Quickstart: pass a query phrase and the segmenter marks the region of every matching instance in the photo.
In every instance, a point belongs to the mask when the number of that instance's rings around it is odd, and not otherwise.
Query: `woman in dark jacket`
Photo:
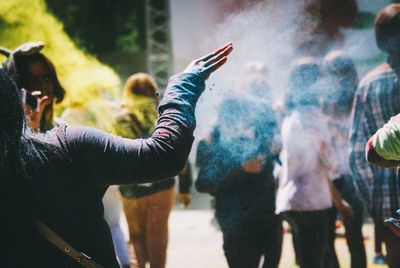
[[[0,193],[3,217],[1,224],[1,244],[0,267],[82,267],[83,263],[88,263],[86,255],[99,264],[105,267],[118,267],[109,230],[103,216],[102,196],[109,185],[155,181],[177,174],[184,166],[192,144],[195,125],[194,109],[197,101],[205,87],[204,82],[210,74],[227,61],[227,55],[232,51],[232,45],[228,44],[214,52],[192,63],[183,73],[175,76],[171,80],[159,108],[160,115],[156,129],[150,138],[133,140],[116,137],[94,129],[62,125],[43,135],[34,134],[26,126],[20,95],[14,83],[4,71],[0,71]],[[60,237],[71,245],[60,250],[38,231],[37,221],[47,226]],[[73,252],[73,248],[82,253],[74,259],[66,254]]]

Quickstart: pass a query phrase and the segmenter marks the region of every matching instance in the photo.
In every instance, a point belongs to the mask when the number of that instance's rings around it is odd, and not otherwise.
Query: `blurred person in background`
[[[291,226],[296,254],[296,258],[301,268],[319,268],[326,267],[326,257],[329,250],[329,212],[333,204],[344,213],[351,215],[351,211],[332,185],[328,173],[335,164],[329,151],[330,135],[327,126],[327,119],[320,109],[317,86],[321,76],[321,67],[316,59],[309,57],[299,59],[293,63],[288,82],[289,87],[285,97],[285,101],[288,111],[288,116],[283,120],[281,129],[282,149],[281,157],[282,161],[282,169],[278,184],[276,203],[276,213],[281,215]]]
[[[400,4],[391,4],[380,11],[376,17],[374,26],[376,42],[379,49],[388,54],[387,62],[370,71],[360,82],[355,95],[352,114],[352,125],[350,133],[350,153],[349,158],[352,175],[372,217],[377,227],[382,229],[382,238],[385,243],[387,252],[386,261],[389,267],[399,267],[400,261],[400,240],[392,234],[384,224],[384,219],[396,216],[396,211],[400,206],[400,185],[396,169],[385,169],[368,163],[365,158],[365,145],[371,136],[393,116],[400,112],[400,88],[399,84],[400,66]]]
[[[353,217],[344,217],[345,236],[351,257],[351,268],[365,268],[367,264],[362,228],[364,217],[364,205],[362,200],[356,190],[351,176],[351,172],[348,160],[348,151],[349,145],[348,136],[351,125],[350,114],[354,96],[357,87],[358,77],[355,66],[351,58],[342,51],[332,51],[324,57],[322,64],[324,81],[328,87],[324,93],[322,102],[323,110],[328,117],[328,129],[331,136],[331,145],[330,152],[335,159],[336,165],[333,171],[329,174],[335,187],[346,202],[351,206],[353,213]],[[336,207],[331,210],[329,228],[330,242],[330,247],[327,258],[332,266],[327,265],[326,267],[339,267],[339,264],[334,247],[336,222],[338,212]]]
[[[169,216],[175,202],[175,179],[171,177],[160,182],[141,184],[127,185],[119,186],[123,197],[124,207],[128,222],[130,238],[130,242],[133,247],[133,267],[144,268],[147,262],[151,268],[165,268],[168,242],[168,222]],[[152,132],[155,126],[157,115],[157,106],[159,101],[158,94],[158,87],[155,80],[149,75],[144,73],[136,73],[128,78],[123,89],[123,95],[121,111],[117,117],[113,129],[115,134],[127,138],[147,138]],[[191,184],[191,175],[188,162],[179,177],[179,188],[178,199],[182,202],[182,206],[186,208],[190,204],[191,200],[190,190]]]
[[[119,263],[122,268],[127,268],[131,267],[131,256],[128,247],[128,243],[130,239],[128,229],[128,223],[124,212],[122,200],[121,195],[119,191],[119,186],[115,185],[111,185],[107,190],[104,195],[102,201],[104,208],[104,217],[110,229],[114,247],[117,259]]]
[[[273,169],[279,153],[273,150],[275,138],[278,131],[275,114],[267,100],[271,93],[269,86],[265,83],[265,79],[253,79],[256,77],[248,77],[237,88],[245,94],[233,94],[222,102],[219,109],[217,122],[209,137],[200,141],[197,148],[196,164],[199,169],[196,187],[197,191],[211,194],[215,199],[215,215],[223,235],[223,247],[226,259],[230,268],[241,267],[278,267],[281,253],[282,239],[282,224],[279,216],[275,215],[275,179],[273,175]],[[264,261],[260,263],[263,255]]]
[[[51,129],[56,125],[54,115],[54,103],[60,103],[64,98],[65,94],[65,90],[58,79],[56,71],[54,66],[50,59],[40,52],[44,47],[43,42],[28,42],[18,47],[13,51],[3,48],[0,49],[0,53],[8,57],[3,64],[4,69],[15,79],[18,89],[24,89],[38,100],[37,105],[34,109],[28,106],[26,110],[28,117],[28,122],[33,130],[41,132],[45,132]]]

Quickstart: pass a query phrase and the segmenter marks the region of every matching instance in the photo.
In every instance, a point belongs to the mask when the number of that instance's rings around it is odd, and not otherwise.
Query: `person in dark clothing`
[[[379,225],[379,222],[378,224],[374,224],[374,252],[375,254],[372,260],[373,263],[378,264],[384,264],[386,263],[385,259],[385,255],[384,255],[382,246],[383,242],[382,235],[382,227],[384,227],[383,225]]]
[[[196,163],[199,169],[196,187],[199,192],[210,193],[215,199],[215,215],[223,235],[223,247],[229,267],[258,267],[262,256],[264,256],[263,267],[278,267],[281,252],[282,234],[282,228],[280,219],[275,213],[275,180],[273,176],[274,156],[270,150],[272,141],[277,129],[277,123],[272,109],[265,103],[260,104],[244,99],[231,98],[223,101],[219,113],[218,121],[209,138],[200,141],[197,148]]]
[[[343,217],[345,230],[345,235],[351,258],[351,268],[364,268],[367,266],[366,253],[362,231],[362,227],[364,218],[364,205],[361,197],[357,192],[351,176],[351,170],[348,161],[348,137],[351,125],[350,119],[350,115],[352,104],[358,81],[358,75],[354,64],[351,58],[342,51],[337,50],[329,53],[325,56],[322,65],[324,78],[328,87],[323,97],[323,111],[329,116],[328,121],[329,132],[331,135],[331,152],[335,158],[336,162],[336,166],[334,170],[330,175],[335,187],[346,202],[351,206],[353,213],[352,217]],[[339,267],[339,264],[334,247],[336,223],[338,212],[337,207],[332,207],[329,212],[329,238],[328,255],[325,262],[327,267]]]
[[[193,140],[193,131],[195,127],[194,109],[197,101],[205,87],[204,82],[210,74],[226,62],[227,56],[232,50],[232,45],[228,44],[208,55],[193,62],[182,73],[171,78],[163,100],[159,106],[160,117],[154,132],[148,139],[125,139],[90,128],[62,126],[57,127],[43,135],[34,134],[26,126],[24,113],[19,93],[12,79],[1,69],[0,74],[0,194],[2,210],[7,217],[3,218],[0,224],[2,233],[0,263],[0,267],[82,267],[80,263],[93,261],[104,267],[118,267],[109,229],[103,217],[102,197],[108,186],[112,184],[142,183],[160,180],[177,174],[185,165]],[[84,252],[74,259],[66,254],[72,251],[70,247],[60,250],[39,232],[37,221],[47,226],[79,252]],[[85,255],[91,256],[90,261]]]

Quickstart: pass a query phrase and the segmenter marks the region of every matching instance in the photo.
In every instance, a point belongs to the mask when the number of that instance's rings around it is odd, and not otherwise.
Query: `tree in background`
[[[81,106],[88,105],[94,100],[106,98],[110,99],[117,96],[120,88],[120,79],[111,68],[102,64],[94,57],[78,49],[69,36],[64,32],[62,23],[48,12],[46,4],[43,0],[32,0],[28,1],[20,0],[9,0],[5,1],[0,1],[0,26],[2,30],[0,33],[0,45],[12,49],[21,44],[28,41],[39,40],[44,42],[46,46],[43,52],[54,62],[61,81],[67,91],[66,99],[56,108],[56,113],[59,114],[67,107]],[[106,35],[104,39],[108,39]]]
[[[102,61],[109,64],[124,78],[137,71],[146,71],[146,59],[145,24],[144,22],[145,0],[120,0],[116,1],[110,0],[65,0],[61,1],[57,0],[45,0],[51,12],[64,23],[64,28],[67,34],[74,40],[78,47],[86,51],[95,55]]]

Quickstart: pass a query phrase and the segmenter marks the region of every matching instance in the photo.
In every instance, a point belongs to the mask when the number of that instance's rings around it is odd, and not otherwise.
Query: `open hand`
[[[229,43],[219,48],[213,52],[205,56],[191,62],[184,71],[184,73],[197,73],[203,80],[207,80],[212,72],[213,72],[223,65],[227,61],[227,57],[233,49],[232,43]]]
[[[49,105],[51,101],[49,97],[47,96],[41,96],[41,92],[39,91],[35,91],[31,93],[32,95],[38,98],[38,106],[36,109],[32,109],[29,105],[25,105],[25,112],[27,117],[27,121],[31,129],[35,131],[38,131],[40,126],[40,122],[42,118],[45,108]]]

